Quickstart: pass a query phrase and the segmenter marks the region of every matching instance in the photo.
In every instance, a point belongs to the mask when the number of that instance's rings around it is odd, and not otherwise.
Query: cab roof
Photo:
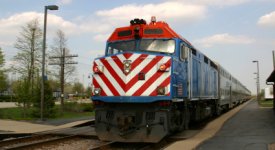
[[[108,40],[108,42],[110,42],[122,40],[128,40],[142,38],[166,38],[168,39],[173,38],[177,38],[181,39],[191,46],[192,46],[191,43],[172,30],[166,22],[160,21],[156,22],[156,21],[152,19],[150,23],[148,25],[145,20],[141,19],[135,19],[130,21],[130,26],[124,27],[120,27],[115,29],[115,30],[111,35]]]

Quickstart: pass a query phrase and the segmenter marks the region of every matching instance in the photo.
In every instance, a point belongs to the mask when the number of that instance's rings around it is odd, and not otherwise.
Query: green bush
[[[64,111],[75,112],[91,112],[93,111],[93,107],[92,104],[88,103],[80,103],[80,104],[76,102],[65,102],[64,105]]]
[[[18,99],[14,96],[11,97],[10,95],[1,95],[0,98],[0,102],[16,102],[17,100]]]
[[[80,104],[83,111],[86,112],[92,112],[93,110],[93,105],[90,103],[82,103]]]

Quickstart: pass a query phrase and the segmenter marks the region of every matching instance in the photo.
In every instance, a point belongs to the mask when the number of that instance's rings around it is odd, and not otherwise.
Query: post
[[[43,120],[44,104],[44,91],[45,75],[45,57],[46,41],[46,32],[47,16],[47,6],[45,6],[44,11],[44,24],[43,39],[42,55],[42,69],[41,82],[42,80],[41,85],[41,106],[40,115],[40,119]]]
[[[65,62],[65,48],[63,48],[62,53],[62,57],[60,58],[61,60],[61,65],[60,63],[61,67],[61,76],[60,74],[61,80],[60,78],[61,84],[61,111],[63,114],[64,99],[64,76]]]
[[[257,76],[257,82],[256,80],[257,91],[257,100],[259,104],[260,96],[259,98],[260,86],[260,81],[259,77],[260,79],[259,74],[259,61],[257,60],[255,60],[251,62],[256,63],[257,63],[257,74],[256,72]]]
[[[275,83],[273,83],[273,109],[275,112]],[[273,56],[272,54],[273,58],[273,68],[274,70],[272,71],[275,71],[275,56],[274,49],[272,52]]]
[[[42,74],[41,79],[42,77],[41,82],[41,106],[40,115],[40,119],[43,120],[44,104],[45,93],[43,92],[45,92],[44,88],[45,90],[44,84],[45,86],[45,59],[46,43],[46,33],[47,17],[47,12],[48,8],[50,10],[58,10],[58,6],[54,5],[49,5],[44,7],[44,26],[43,37],[42,54]]]
[[[258,92],[257,96],[258,94],[257,99],[259,103],[260,100],[260,81],[259,77],[260,79],[259,74],[259,61],[257,61],[257,94]]]

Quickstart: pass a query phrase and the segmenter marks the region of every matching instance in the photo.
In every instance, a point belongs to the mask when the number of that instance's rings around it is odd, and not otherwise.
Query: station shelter
[[[273,85],[273,108],[275,111],[275,70],[273,70],[273,71],[267,79],[266,82],[267,85]]]

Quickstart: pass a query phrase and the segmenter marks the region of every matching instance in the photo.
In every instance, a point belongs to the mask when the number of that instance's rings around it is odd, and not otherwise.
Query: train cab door
[[[186,44],[181,43],[180,52],[180,57],[181,61],[182,61],[186,63],[185,74],[185,91],[186,89],[184,104],[184,110],[183,114],[184,120],[184,124],[183,128],[186,129],[190,128],[189,127],[190,117],[190,112],[189,108],[190,100],[192,96],[191,85],[192,87],[192,70],[191,72],[192,64],[192,53],[190,51],[191,49],[185,45]]]
[[[184,87],[186,91],[184,95],[186,95],[183,97],[188,97],[186,98],[191,99],[192,95],[191,88],[192,84],[191,80],[192,76],[191,72],[192,73],[191,69],[192,67],[192,60],[191,55],[190,48],[185,45],[186,44],[181,43],[180,52],[180,59],[181,61],[186,63],[185,72],[184,71],[185,77],[185,79],[184,79],[186,83]]]

